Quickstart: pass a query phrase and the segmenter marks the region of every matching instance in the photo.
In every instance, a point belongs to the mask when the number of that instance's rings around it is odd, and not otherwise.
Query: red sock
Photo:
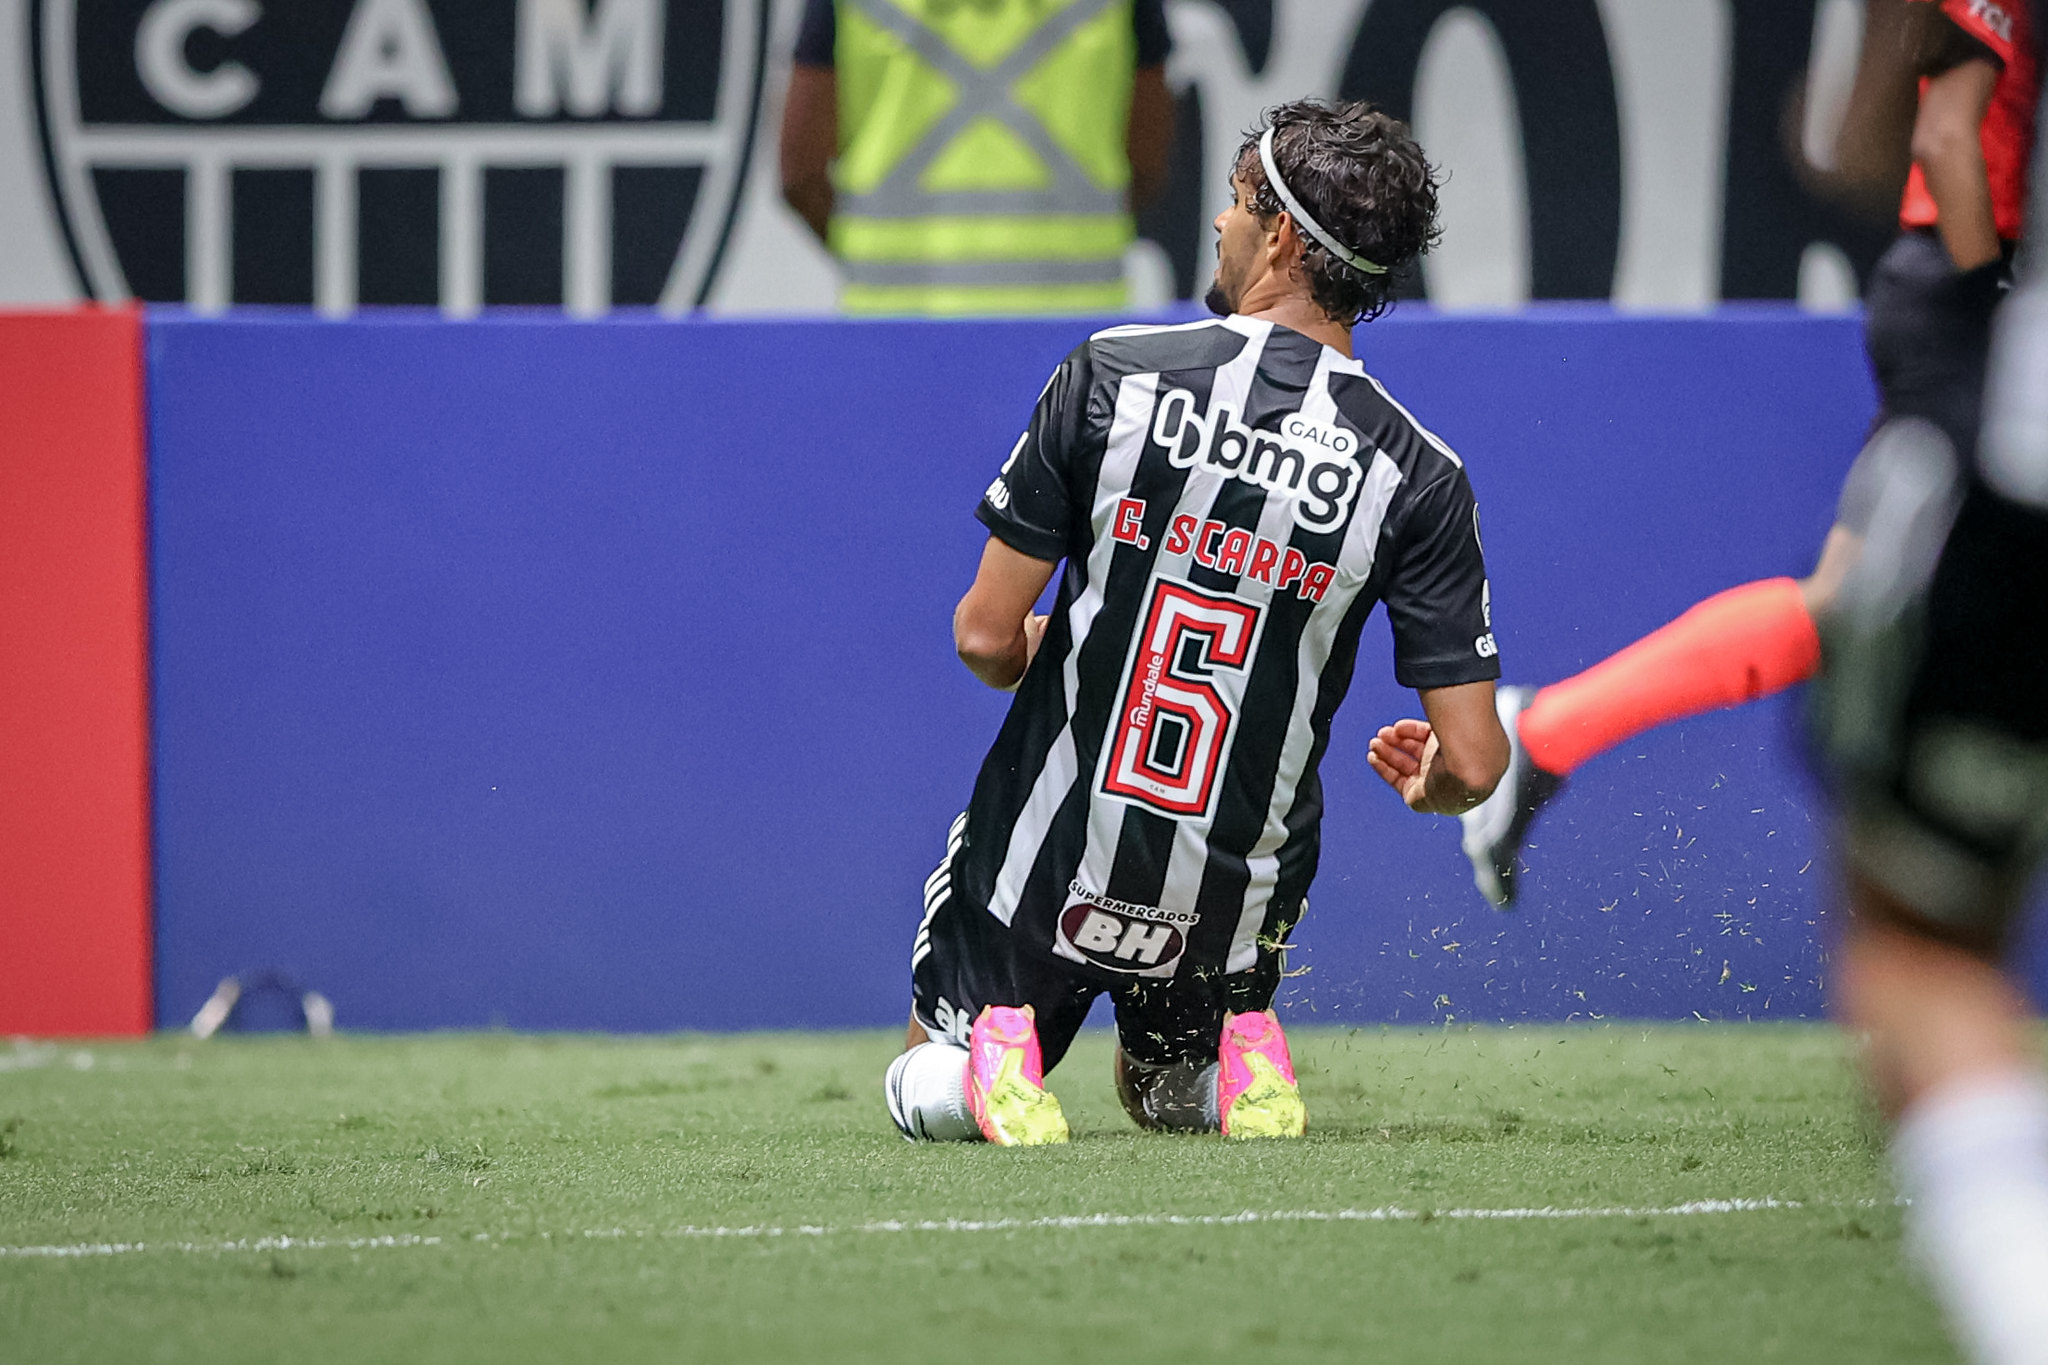
[[[1716,708],[1734,706],[1809,679],[1818,665],[1821,646],[1795,580],[1779,578],[1741,585],[1699,603],[1677,619],[1576,676],[1541,690],[1519,719],[1518,731],[1534,763],[1553,774],[1565,775],[1591,757],[1655,726]]]

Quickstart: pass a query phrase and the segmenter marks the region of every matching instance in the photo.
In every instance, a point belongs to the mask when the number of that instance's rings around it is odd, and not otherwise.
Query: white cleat
[[[1509,909],[1515,900],[1519,858],[1528,829],[1539,810],[1563,787],[1564,779],[1534,765],[1518,734],[1518,718],[1535,698],[1535,688],[1505,686],[1497,691],[1495,708],[1512,746],[1508,766],[1497,788],[1484,802],[1459,816],[1462,829],[1461,847],[1473,866],[1475,886],[1496,908]]]

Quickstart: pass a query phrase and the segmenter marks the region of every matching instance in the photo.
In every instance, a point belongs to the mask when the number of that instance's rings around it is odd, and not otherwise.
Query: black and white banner
[[[774,151],[781,83],[798,0],[0,0],[0,305],[139,297],[215,309],[239,303],[309,304],[339,315],[361,304],[427,304],[460,314],[499,304],[554,305],[587,315],[626,305],[731,311],[829,311],[836,282],[830,261],[780,203]],[[1267,105],[1306,93],[1369,97],[1407,118],[1448,174],[1445,240],[1420,287],[1444,307],[1510,307],[1531,299],[1609,299],[1634,308],[1698,308],[1722,298],[1800,298],[1819,307],[1844,304],[1890,231],[1882,218],[1856,217],[1812,189],[1857,57],[1862,0],[1168,0],[1176,50],[1168,72],[1180,103],[1172,187],[1145,215],[1129,268],[1141,302],[1200,295],[1211,259],[1210,229],[1239,133]]]

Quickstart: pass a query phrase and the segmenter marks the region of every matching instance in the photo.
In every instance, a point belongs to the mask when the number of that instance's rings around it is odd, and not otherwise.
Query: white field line
[[[280,1236],[209,1242],[118,1242],[36,1246],[0,1246],[0,1259],[81,1259],[145,1253],[223,1254],[241,1252],[340,1250],[358,1251],[535,1240],[544,1241],[810,1237],[919,1233],[967,1233],[1104,1228],[1233,1226],[1258,1224],[1423,1222],[1438,1219],[1457,1221],[1530,1221],[1680,1217],[1813,1208],[1877,1207],[1876,1200],[1816,1204],[1792,1200],[1739,1198],[1695,1201],[1661,1208],[1628,1206],[1418,1209],[1384,1206],[1369,1209],[1258,1211],[1206,1215],[1101,1213],[1030,1218],[918,1220],[889,1220],[843,1225],[682,1226],[658,1230],[614,1228],[567,1233],[478,1233],[465,1237],[404,1235],[343,1239]]]

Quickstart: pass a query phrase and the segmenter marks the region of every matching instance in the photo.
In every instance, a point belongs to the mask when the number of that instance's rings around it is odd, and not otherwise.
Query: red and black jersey
[[[2003,67],[1980,131],[1998,236],[2007,241],[2017,241],[2023,230],[2036,105],[2040,91],[2040,57],[2032,33],[2029,0],[1913,0],[1917,3],[1938,3],[1944,16],[1996,58]],[[1938,209],[1917,163],[1911,169],[1901,208],[1901,224],[1908,228],[1928,228],[1938,223]]]
[[[1296,918],[1317,864],[1322,797],[1317,773],[1333,714],[1348,689],[1363,623],[1382,601],[1393,629],[1396,678],[1407,687],[1436,688],[1498,677],[1475,499],[1458,456],[1423,428],[1353,359],[1273,323],[1233,317],[1174,327],[1116,327],[1085,342],[1050,379],[1028,428],[977,511],[994,535],[1026,555],[1067,564],[1046,636],[983,766],[946,877],[952,893],[993,914],[1034,950],[1105,973],[1160,977],[1252,967],[1260,938]]]

